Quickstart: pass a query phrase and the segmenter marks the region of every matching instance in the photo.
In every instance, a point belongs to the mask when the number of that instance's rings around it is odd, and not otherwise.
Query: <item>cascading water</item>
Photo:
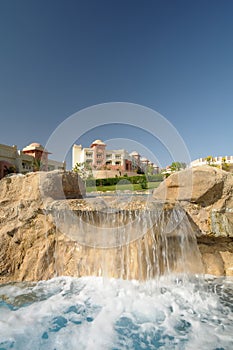
[[[200,273],[202,269],[200,256],[196,241],[196,236],[183,209],[178,206],[169,207],[159,203],[150,202],[139,209],[137,206],[133,208],[121,208],[119,204],[112,206],[103,206],[98,209],[92,207],[88,210],[82,210],[73,207],[71,211],[67,212],[67,208],[53,208],[57,229],[65,233],[76,245],[75,260],[77,264],[75,275],[80,277],[90,275],[128,279],[146,280],[173,272],[186,273],[192,272]],[[57,246],[56,256],[59,262],[60,269],[58,275],[65,275],[64,264],[61,261],[63,245]]]
[[[55,255],[57,275],[68,275],[66,256],[65,252],[69,251],[73,258],[73,275],[78,277],[57,277],[48,281],[41,281],[37,283],[13,283],[0,286],[0,350],[15,349],[19,350],[36,349],[56,350],[69,349],[112,349],[194,349],[229,350],[233,348],[232,336],[233,332],[233,281],[229,278],[216,279],[199,275],[202,269],[195,234],[184,211],[178,207],[165,207],[160,203],[151,202],[144,206],[125,206],[121,203],[106,205],[99,202],[92,205],[88,201],[89,211],[81,209],[77,202],[72,204],[72,210],[69,215],[66,208],[57,201],[46,211],[55,218],[57,229],[57,240]],[[64,234],[68,239],[64,240]]]

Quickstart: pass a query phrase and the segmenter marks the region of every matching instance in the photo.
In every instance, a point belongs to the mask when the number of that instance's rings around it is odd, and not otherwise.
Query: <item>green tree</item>
[[[142,189],[147,189],[148,188],[147,181],[145,176],[143,176],[139,179],[139,183]]]
[[[74,167],[73,168],[73,172],[78,173],[83,180],[86,181],[88,179],[92,179],[93,177],[92,169],[91,165],[85,162],[83,163],[76,163]]]
[[[178,162],[173,162],[170,167],[171,171],[178,171],[182,169],[185,169],[186,168],[186,164],[182,162],[180,162],[176,161]]]
[[[41,160],[39,159],[34,159],[33,164],[33,170],[34,172],[42,170],[43,166],[43,164]]]
[[[214,160],[213,156],[210,155],[205,158],[205,159],[208,165],[212,165],[214,161]]]
[[[230,166],[226,161],[226,157],[222,157],[222,161],[221,166],[223,170],[228,171],[229,171]]]
[[[154,174],[154,170],[153,165],[148,165],[146,169],[146,174],[149,175],[149,176]]]

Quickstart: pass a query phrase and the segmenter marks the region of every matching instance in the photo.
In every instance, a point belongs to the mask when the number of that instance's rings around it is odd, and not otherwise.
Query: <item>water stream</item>
[[[193,272],[198,273],[202,271],[201,259],[196,240],[197,233],[192,227],[184,210],[180,206],[165,207],[163,203],[150,202],[138,209],[138,204],[132,208],[124,208],[123,203],[115,205],[102,206],[96,209],[96,204],[88,210],[73,207],[71,211],[63,207],[54,206],[53,210],[57,229],[77,244],[76,258],[77,264],[76,276],[85,276],[90,275],[128,279],[146,280],[173,272],[186,273]],[[57,255],[60,268],[64,265],[61,261],[62,254],[57,246]],[[62,274],[60,269],[58,275]],[[90,201],[89,205],[94,204]],[[85,255],[85,259],[81,258]]]

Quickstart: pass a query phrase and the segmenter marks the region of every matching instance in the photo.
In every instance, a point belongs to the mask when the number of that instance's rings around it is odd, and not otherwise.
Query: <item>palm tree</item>
[[[41,160],[42,159],[34,159],[33,166],[33,170],[34,172],[42,170],[43,166],[43,164]]]

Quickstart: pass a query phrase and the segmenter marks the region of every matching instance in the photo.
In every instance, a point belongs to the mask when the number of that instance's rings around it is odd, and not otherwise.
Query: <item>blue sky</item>
[[[233,1],[229,0],[141,0],[105,0],[82,1],[76,0],[0,0],[0,143],[12,145],[16,144],[19,149],[34,141],[46,144],[51,134],[66,118],[80,110],[96,104],[118,101],[140,104],[158,111],[162,115],[177,129],[189,150],[192,159],[210,155],[232,155],[233,105]],[[89,145],[94,138],[111,139],[123,138],[137,140],[157,156],[161,164],[166,165],[171,160],[161,149],[157,142],[147,135],[141,129],[109,125],[88,132],[77,140],[85,146]]]

